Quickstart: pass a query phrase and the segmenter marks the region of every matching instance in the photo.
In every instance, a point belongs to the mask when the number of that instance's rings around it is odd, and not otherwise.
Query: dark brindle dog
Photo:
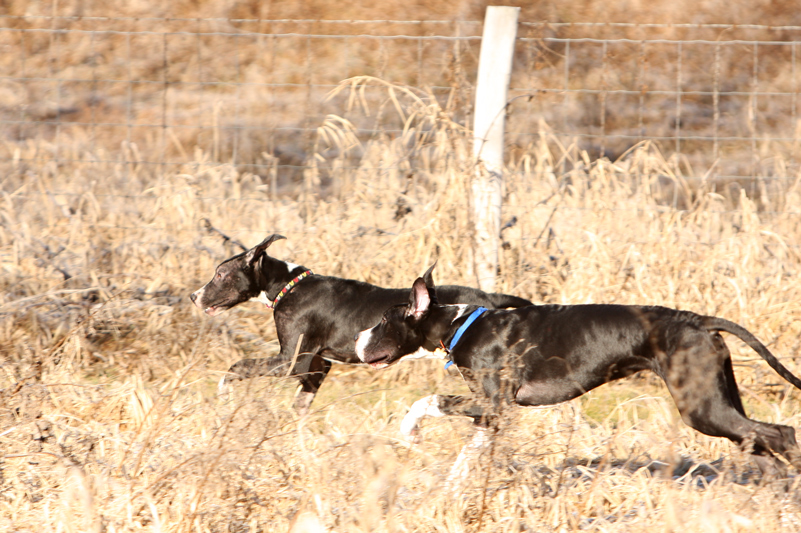
[[[664,380],[686,424],[707,435],[724,437],[752,450],[760,468],[785,470],[774,454],[782,456],[801,470],[801,458],[792,427],[755,421],[746,416],[735,379],[730,352],[718,331],[734,334],[756,351],[779,375],[801,390],[801,381],[788,371],[755,336],[729,320],[656,306],[594,305],[542,305],[509,310],[481,310],[475,305],[438,305],[432,298],[431,286],[421,277],[415,282],[408,303],[389,308],[378,325],[357,335],[356,352],[361,360],[376,367],[384,367],[423,347],[430,349],[441,344],[449,348],[450,360],[459,368],[474,393],[484,393],[491,408],[484,411],[476,402],[460,396],[430,396],[415,403],[401,425],[402,433],[413,435],[422,416],[465,415],[482,425],[492,424],[500,402],[509,401],[524,406],[549,405],[573,399],[601,385],[645,369],[653,371]]]
[[[294,375],[301,381],[301,391],[295,401],[295,409],[302,413],[306,412],[333,362],[361,364],[355,353],[354,335],[378,321],[386,308],[406,301],[409,289],[387,289],[359,281],[311,274],[305,267],[270,257],[264,252],[274,241],[285,238],[279,235],[272,235],[253,248],[225,261],[218,266],[212,280],[190,296],[195,305],[211,316],[249,300],[256,300],[273,308],[280,351],[277,357],[242,360],[233,365],[221,382],[222,387],[231,381],[266,375],[271,376]],[[437,289],[440,301],[451,303],[468,303],[495,308],[530,306],[530,301],[510,295],[490,293],[467,287],[443,286]],[[299,354],[294,366],[289,368],[297,349]]]

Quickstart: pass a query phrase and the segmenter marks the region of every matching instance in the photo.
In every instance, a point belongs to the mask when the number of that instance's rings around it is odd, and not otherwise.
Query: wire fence
[[[0,107],[0,164],[45,164],[136,165],[156,174],[197,162],[228,164],[255,174],[277,173],[284,184],[292,184],[309,167],[315,130],[329,113],[351,120],[361,141],[402,134],[403,119],[389,111],[385,88],[369,85],[360,97],[364,106],[348,106],[348,94],[326,99],[341,81],[352,76],[371,76],[409,87],[436,100],[459,122],[469,128],[482,24],[478,21],[272,20],[253,19],[32,16],[0,16],[1,93],[6,103]],[[800,27],[708,24],[592,24],[523,22],[518,35],[507,126],[510,159],[529,149],[546,131],[577,151],[614,160],[638,143],[652,140],[667,157],[676,157],[685,176],[753,187],[755,181],[796,179],[799,152],[798,63]],[[24,150],[33,142],[46,142],[46,149]]]

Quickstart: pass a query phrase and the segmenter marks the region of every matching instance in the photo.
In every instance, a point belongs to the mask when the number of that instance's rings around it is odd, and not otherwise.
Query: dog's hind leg
[[[756,457],[772,458],[773,454],[782,455],[797,468],[801,469],[801,457],[796,441],[794,429],[788,426],[765,423],[749,419],[745,414],[733,374],[729,352],[721,350],[710,336],[701,332],[683,332],[683,338],[676,344],[682,348],[675,351],[665,362],[667,367],[663,372],[663,376],[685,423],[707,435],[727,438],[741,446],[752,446],[752,452]],[[766,461],[758,458],[757,463],[764,469]]]
[[[722,336],[717,332],[712,335],[712,341],[717,353],[717,359],[722,360],[723,370],[723,376],[725,380],[725,388],[730,404],[741,414],[747,417],[744,409],[732,366],[731,354]]]

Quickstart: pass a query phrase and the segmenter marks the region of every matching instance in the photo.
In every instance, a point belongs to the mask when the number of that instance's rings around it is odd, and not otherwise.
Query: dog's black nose
[[[196,299],[196,295],[195,293],[191,293],[189,297],[192,302],[194,303]]]

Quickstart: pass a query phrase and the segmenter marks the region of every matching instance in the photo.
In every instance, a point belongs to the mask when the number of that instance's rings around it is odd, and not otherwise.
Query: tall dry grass
[[[216,263],[238,251],[205,223],[250,246],[274,231],[287,236],[270,253],[324,273],[404,288],[437,258],[437,281],[476,285],[470,270],[469,178],[472,174],[470,135],[463,127],[471,49],[461,49],[461,62],[435,63],[454,86],[446,100],[407,86],[417,78],[414,61],[389,62],[389,51],[354,53],[352,75],[385,71],[387,78],[356,78],[341,86],[331,101],[336,113],[312,124],[311,136],[286,142],[300,148],[304,168],[284,195],[275,137],[231,137],[229,126],[284,126],[301,120],[292,96],[263,90],[273,68],[304,82],[307,72],[291,47],[242,46],[238,72],[229,47],[242,42],[172,35],[167,48],[169,92],[142,82],[142,107],[129,108],[126,83],[92,87],[91,76],[163,82],[163,31],[196,31],[183,21],[129,20],[117,29],[156,32],[154,39],[30,33],[21,41],[7,40],[0,65],[13,79],[0,80],[0,119],[29,121],[3,130],[0,166],[0,529],[12,531],[616,531],[800,531],[798,480],[763,482],[747,456],[726,440],[705,437],[683,425],[659,379],[646,374],[599,388],[578,400],[546,409],[505,409],[503,429],[456,497],[442,492],[450,466],[473,431],[464,419],[424,421],[422,444],[401,442],[397,428],[410,403],[426,394],[467,391],[457,376],[433,362],[411,361],[380,372],[358,367],[335,367],[307,417],[299,420],[290,410],[295,382],[262,378],[238,384],[232,401],[217,399],[214,386],[222,371],[239,358],[269,355],[278,350],[270,311],[250,303],[211,319],[192,307],[186,296],[209,278]],[[614,161],[598,160],[577,141],[555,134],[546,120],[532,142],[513,147],[507,169],[499,289],[545,303],[617,302],[666,305],[726,317],[751,330],[799,375],[799,187],[792,146],[760,140],[761,159],[787,179],[721,189],[705,179],[709,166],[693,166],[655,143],[639,143]],[[28,27],[93,28],[79,16],[480,20],[485,2],[398,3],[262,2],[12,2],[4,4],[10,14],[75,16],[72,21],[27,20]],[[524,5],[524,20],[651,22],[655,13],[672,22],[721,22],[799,24],[792,3],[654,2],[580,2]],[[729,339],[747,411],[760,420],[800,427],[798,395],[744,345]],[[379,123],[406,124],[402,135],[377,135],[367,142],[355,132],[354,122]],[[189,84],[202,80],[254,82],[195,91]],[[788,88],[786,63],[776,55],[775,90]],[[159,121],[164,105],[175,128],[136,128]],[[232,31],[231,21],[218,21],[198,29]],[[91,81],[55,87],[53,81],[67,76]],[[333,53],[322,47],[314,49],[324,63]],[[130,129],[96,125],[129,121]],[[268,32],[256,23],[237,28]],[[341,74],[332,61],[324,74]],[[62,119],[58,133],[46,120]],[[365,84],[371,98],[358,99]],[[599,72],[588,67],[588,84]],[[242,161],[262,165],[253,172]]]
[[[335,4],[318,0],[298,2],[236,0],[103,2],[10,0],[0,18],[0,83],[0,120],[6,125],[0,133],[0,160],[23,157],[16,146],[46,140],[50,142],[35,160],[106,162],[106,175],[119,173],[125,162],[139,162],[139,169],[120,178],[144,182],[197,158],[199,150],[206,161],[232,163],[240,171],[275,177],[274,190],[286,193],[302,182],[313,140],[311,130],[334,108],[320,103],[332,86],[349,77],[367,75],[430,90],[459,123],[469,124],[483,13],[488,3],[451,0],[429,5],[401,2]],[[522,154],[538,132],[537,120],[544,118],[565,143],[573,135],[584,139],[577,148],[615,160],[641,139],[681,137],[667,147],[682,151],[681,174],[699,178],[712,167],[721,176],[785,178],[789,172],[776,161],[795,166],[799,158],[798,97],[798,45],[801,15],[792,2],[650,1],[609,2],[580,0],[557,3],[522,2],[512,84],[514,100],[507,126],[512,151]],[[391,112],[365,117],[356,113],[345,117],[359,128],[363,142],[404,126]],[[379,86],[365,91],[373,106],[384,97]],[[614,22],[635,25],[583,26],[579,22]],[[679,27],[669,23],[738,25]]]
[[[238,385],[232,402],[216,399],[213,383],[238,358],[278,352],[270,311],[247,303],[213,319],[201,314],[186,297],[209,277],[216,263],[235,252],[204,221],[250,246],[274,231],[287,235],[270,253],[327,274],[355,278],[387,286],[406,286],[437,258],[437,281],[474,285],[469,266],[470,135],[432,99],[409,88],[365,78],[347,81],[339,90],[356,107],[363,83],[383,86],[387,113],[400,113],[408,127],[403,135],[360,145],[349,122],[336,115],[319,124],[313,144],[320,160],[337,169],[330,194],[318,195],[319,175],[310,167],[295,197],[271,195],[269,180],[214,161],[208,154],[197,150],[194,163],[137,181],[137,164],[23,163],[51,147],[42,139],[18,144],[19,159],[2,184],[0,237],[0,355],[0,524],[11,531],[654,531],[789,531],[799,529],[798,480],[763,482],[747,455],[725,440],[705,437],[682,424],[660,381],[648,374],[605,386],[575,401],[543,409],[506,409],[503,427],[493,446],[472,465],[472,475],[456,497],[442,491],[451,463],[472,432],[465,419],[426,421],[423,444],[408,445],[396,430],[409,405],[424,394],[466,390],[458,378],[432,362],[405,363],[381,372],[357,367],[336,367],[306,418],[297,419],[290,409],[293,381],[257,379]],[[677,161],[664,156],[657,145],[643,142],[617,161],[591,160],[585,152],[549,134],[545,123],[540,137],[517,156],[507,171],[499,290],[550,303],[616,302],[666,305],[726,317],[751,329],[798,375],[799,313],[799,179],[785,183],[768,210],[743,193],[724,198],[704,184],[686,184]],[[798,394],[737,340],[730,341],[748,413],[761,420],[800,427]],[[344,168],[355,152],[360,154],[356,171]]]

